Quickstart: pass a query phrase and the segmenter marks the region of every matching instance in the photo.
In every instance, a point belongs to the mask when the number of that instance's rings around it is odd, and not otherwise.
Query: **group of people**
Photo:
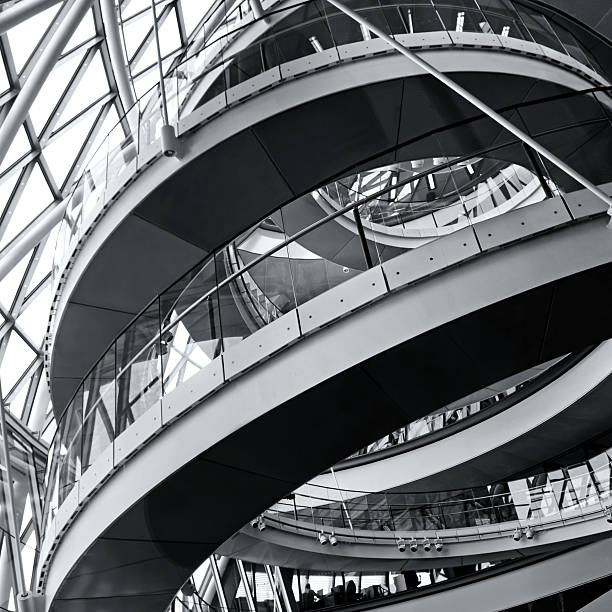
[[[332,588],[332,592],[326,595],[319,595],[313,591],[309,583],[305,584],[304,592],[302,593],[301,608],[304,611],[338,605],[354,603],[361,598],[361,594],[357,592],[356,586],[354,580],[348,580],[346,584],[336,586]]]

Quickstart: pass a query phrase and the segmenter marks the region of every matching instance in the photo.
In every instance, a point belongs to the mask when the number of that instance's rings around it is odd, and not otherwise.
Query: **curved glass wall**
[[[353,199],[330,213],[311,195],[286,205],[224,247],[216,251],[159,296],[116,338],[82,383],[61,417],[54,439],[47,476],[47,515],[50,519],[90,465],[126,429],[167,394],[229,348],[286,313],[377,264],[381,264],[398,255],[418,251],[418,246],[436,238],[428,218],[431,212],[451,214],[455,221],[445,226],[444,233],[460,230],[491,216],[491,211],[501,214],[518,206],[534,205],[554,194],[559,194],[558,204],[564,208],[563,192],[573,189],[574,183],[543,164],[535,154],[516,141],[505,137],[495,128],[495,145],[463,156],[437,156],[441,162],[421,173],[413,174],[370,195]],[[392,242],[361,214],[361,210],[406,184],[415,184],[448,168],[447,177],[465,171],[466,160],[494,158],[496,175],[500,174],[499,160],[504,160],[507,172],[523,171],[539,178],[540,186],[534,191],[529,180],[522,191],[494,191],[507,197],[506,201],[491,199],[489,166],[477,165],[470,188],[497,206],[482,206],[473,213],[456,204],[466,196],[461,186],[452,195],[453,181],[444,186],[444,201],[452,203],[445,209],[433,198],[429,210],[419,204],[419,217],[402,226]],[[601,151],[612,145],[612,129],[605,100],[600,92],[577,94],[526,106],[535,118],[546,111],[578,105],[587,119],[578,125],[574,117],[559,116],[556,130],[546,129],[542,137],[563,144],[572,139],[571,156],[579,149],[582,160],[600,159]],[[447,137],[468,134],[489,135],[490,121],[477,117],[469,127],[451,128],[435,136],[434,142],[441,150]],[[599,183],[612,179],[612,169],[593,164],[589,178]],[[414,239],[414,224],[424,219],[425,238]],[[335,183],[338,188],[354,185],[354,174]],[[531,130],[535,138],[541,137],[537,130]]]
[[[234,103],[233,88],[269,71],[278,71],[279,80],[294,78],[290,62],[312,55],[332,52],[332,63],[343,61],[341,46],[371,40],[371,35],[331,5],[319,0],[294,4],[287,8],[268,11],[267,19],[277,22],[267,35],[233,53],[231,44],[258,19],[244,24],[230,16],[225,26],[217,28],[205,44],[195,41],[190,50],[198,49],[173,68],[164,81],[170,121],[182,133],[182,120],[197,107],[210,102],[211,117]],[[504,50],[512,40],[528,41],[540,49],[542,58],[548,57],[542,46],[578,62],[584,69],[602,72],[595,59],[565,27],[514,0],[463,0],[459,2],[376,2],[369,1],[347,3],[377,26],[407,44],[414,44],[422,34],[439,33],[444,36],[436,45],[462,44],[456,37],[466,32],[491,37],[492,46]],[[160,87],[154,86],[141,96],[134,106],[122,117],[90,157],[73,189],[57,238],[54,260],[54,275],[63,269],[75,247],[119,189],[160,155],[160,130],[163,122]],[[383,214],[389,220],[402,220],[402,208],[384,206],[380,202],[363,210],[362,214],[377,223]],[[504,177],[502,163],[497,181],[499,190],[525,179],[517,169],[518,177]],[[463,169],[448,166],[445,171],[451,176],[446,178],[460,190],[458,178]],[[468,172],[481,160],[462,160]],[[480,203],[464,203],[469,215]],[[236,6],[232,15],[243,16],[242,3]],[[432,196],[428,191],[424,204],[426,209]],[[411,212],[417,205],[413,197],[410,203]],[[494,160],[488,159],[483,162],[491,165]]]

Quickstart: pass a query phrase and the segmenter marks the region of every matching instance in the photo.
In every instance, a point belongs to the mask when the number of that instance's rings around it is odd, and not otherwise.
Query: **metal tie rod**
[[[364,19],[358,14],[337,0],[326,0],[332,5],[362,26],[385,41],[389,45],[429,74],[441,82],[525,143],[584,187],[608,206],[608,215],[612,217],[612,199],[597,186],[572,168],[559,158],[486,104],[439,70],[377,27]]]

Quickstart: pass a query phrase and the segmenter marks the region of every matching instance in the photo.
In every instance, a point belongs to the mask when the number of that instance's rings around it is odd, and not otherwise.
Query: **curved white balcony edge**
[[[339,543],[335,546],[321,546],[317,537],[318,530],[310,523],[283,517],[282,522],[266,519],[267,527],[263,532],[247,526],[218,548],[216,553],[253,562],[305,569],[340,571],[365,571],[439,568],[441,564],[458,565],[540,554],[569,547],[579,542],[612,536],[612,524],[607,522],[602,506],[598,502],[589,507],[564,510],[559,515],[452,529],[404,531],[352,530],[348,528],[333,529]],[[413,536],[420,546],[416,552],[398,550],[396,543],[398,537],[403,537],[407,543]],[[535,536],[530,540],[523,536],[518,542],[512,538],[516,528],[525,529],[530,526]],[[427,537],[432,544],[429,552],[423,550],[422,542]],[[433,543],[438,537],[444,546],[440,552],[436,550]],[[328,536],[332,529],[328,527],[323,530]]]

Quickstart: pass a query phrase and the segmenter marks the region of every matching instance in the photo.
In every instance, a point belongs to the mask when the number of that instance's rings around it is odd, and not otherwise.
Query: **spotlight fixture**
[[[329,541],[332,547],[337,546],[338,542],[338,540],[335,534],[335,533],[332,532],[331,537],[330,535]]]
[[[322,531],[318,533],[318,539],[321,545],[326,545],[328,541],[327,535]]]
[[[431,549],[431,542],[429,538],[424,538],[423,543],[423,549],[425,552],[429,552]]]
[[[534,536],[534,532],[531,526],[528,526],[525,532],[525,535],[528,540],[532,540]]]
[[[257,526],[260,532],[265,530],[266,526],[266,525],[262,516],[259,516]]]
[[[397,543],[397,547],[399,551],[400,552],[404,552],[406,549],[406,543],[404,539],[400,537],[398,537],[396,543]]]
[[[612,508],[610,507],[609,507],[604,510],[604,517],[605,517],[607,522],[610,523],[612,523]]]
[[[259,517],[255,517],[257,518],[253,518],[250,522],[250,526],[253,528],[257,528],[259,520]]]
[[[513,535],[513,539],[518,542],[519,541],[520,541],[523,535],[522,529],[519,527],[517,527],[514,532]]]
[[[443,548],[443,544],[442,540],[439,537],[434,540],[434,546],[437,552],[441,552]]]
[[[411,552],[417,552],[418,548],[418,543],[417,541],[414,537],[410,539],[410,544],[409,544]]]
[[[178,140],[175,133],[173,125],[163,125],[161,128],[161,148],[164,156],[169,157],[173,157],[177,155],[178,147]]]

